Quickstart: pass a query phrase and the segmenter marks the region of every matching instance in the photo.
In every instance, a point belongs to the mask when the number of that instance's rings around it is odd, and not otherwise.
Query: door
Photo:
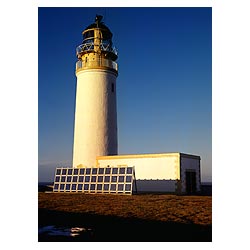
[[[187,194],[192,194],[196,193],[196,172],[194,171],[186,171],[186,190]]]

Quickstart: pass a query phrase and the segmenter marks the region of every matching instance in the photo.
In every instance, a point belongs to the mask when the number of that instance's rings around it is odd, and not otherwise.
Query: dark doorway
[[[192,194],[196,193],[196,172],[194,171],[186,171],[186,190],[187,194]]]

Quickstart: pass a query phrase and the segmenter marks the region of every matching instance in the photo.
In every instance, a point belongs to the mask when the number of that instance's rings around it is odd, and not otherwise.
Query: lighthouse
[[[90,25],[82,32],[83,40],[81,44],[77,47],[76,52],[77,57],[76,68],[77,85],[76,90],[75,116],[74,131],[73,160],[73,168],[82,167],[92,167],[96,165],[96,157],[101,156],[106,156],[117,155],[118,151],[117,132],[117,119],[116,96],[116,79],[118,75],[118,69],[116,61],[118,57],[117,52],[112,42],[112,33],[108,27],[102,22],[102,16],[96,15],[95,22]]]
[[[54,192],[81,192],[85,193],[130,194],[134,192],[159,192],[182,193],[193,194],[201,190],[200,165],[200,156],[178,152],[172,153],[162,153],[127,155],[118,155],[117,130],[116,87],[116,79],[118,75],[118,70],[116,61],[118,57],[116,50],[112,42],[112,34],[108,27],[102,22],[102,16],[97,15],[94,23],[90,25],[82,32],[83,36],[83,41],[77,48],[76,52],[77,56],[76,71],[77,82],[75,112],[73,156],[73,166],[69,168],[56,168],[53,189]]]

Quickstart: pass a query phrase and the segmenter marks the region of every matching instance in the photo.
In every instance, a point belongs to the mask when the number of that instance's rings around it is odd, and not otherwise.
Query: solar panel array
[[[134,167],[126,167],[122,166],[120,167],[81,168],[57,168],[55,174],[54,184],[53,188],[53,192],[72,192],[95,193],[105,193],[128,194],[132,194],[134,177]]]

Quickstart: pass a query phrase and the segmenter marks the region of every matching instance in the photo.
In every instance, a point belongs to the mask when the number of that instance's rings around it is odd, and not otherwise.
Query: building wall
[[[92,69],[90,70],[81,70],[76,72],[77,78],[76,103],[75,114],[74,142],[73,153],[73,168],[81,165],[85,167],[91,167],[95,166],[96,160],[96,156],[103,155],[117,155],[117,121],[116,98],[116,80],[117,74],[116,74],[109,70],[101,69]]]
[[[156,154],[134,155],[130,155],[108,156],[97,157],[97,166],[100,167],[125,165],[128,166],[135,166],[135,173],[137,188],[138,192],[167,192],[186,193],[186,171],[191,171],[196,173],[196,191],[200,191],[200,156],[189,155],[180,153],[168,153],[164,154]]]
[[[200,157],[188,155],[181,154],[180,160],[180,164],[181,174],[180,172],[181,180],[181,192],[185,193],[186,191],[186,171],[195,171],[196,173],[196,189],[198,192],[201,191],[201,187],[200,170]]]
[[[97,165],[101,167],[108,166],[106,165],[115,166],[120,165],[135,166],[135,175],[137,180],[145,180],[143,179],[151,180],[151,179],[155,180],[159,179],[160,180],[173,180],[180,179],[179,157],[179,153],[171,153],[167,154],[156,154],[134,155],[129,155],[109,156],[97,157]]]
[[[176,180],[136,180],[137,193],[138,192],[166,192],[175,193],[177,190],[177,185],[178,181]]]

